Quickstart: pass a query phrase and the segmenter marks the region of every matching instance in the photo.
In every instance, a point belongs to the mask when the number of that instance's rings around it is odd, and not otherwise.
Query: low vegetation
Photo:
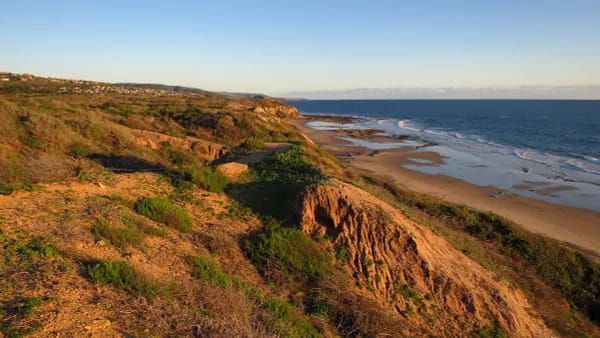
[[[228,179],[220,173],[220,172],[209,166],[188,166],[176,169],[171,172],[170,176],[177,180],[177,179],[193,183],[194,184],[201,188],[211,192],[223,192],[229,183]]]
[[[99,239],[103,239],[107,241],[113,245],[121,249],[125,249],[130,246],[138,247],[138,248],[142,246],[144,237],[144,233],[133,229],[116,227],[106,224],[106,222],[98,221],[93,227],[93,232]]]
[[[138,213],[151,219],[157,222],[159,222],[185,232],[189,231],[192,223],[192,219],[184,209],[178,206],[169,200],[158,198],[142,198],[137,201],[134,206],[134,210]]]
[[[34,191],[40,188],[39,185],[34,184],[30,183],[11,183],[13,184],[5,183],[1,183],[0,181],[0,195],[11,195],[13,192],[21,190],[24,191]]]
[[[26,321],[29,316],[35,309],[43,304],[44,300],[38,297],[17,297],[5,305],[4,308],[0,308],[0,316],[6,316],[10,319],[6,321],[0,321],[0,333],[4,334],[7,338],[19,338],[31,334],[41,326],[41,322],[29,322],[28,325],[15,325],[14,322],[19,322]]]
[[[26,296],[30,288],[29,284],[34,276],[42,276],[46,277],[53,271],[63,271],[67,268],[62,263],[59,251],[40,237],[24,238],[22,234],[14,235],[3,234],[0,229],[0,334],[9,337],[22,337],[36,331],[42,324],[39,320],[29,317],[45,302],[43,298],[35,296]],[[24,276],[25,280],[21,281],[14,277],[18,275]]]
[[[88,263],[86,268],[89,279],[95,283],[111,285],[127,292],[134,296],[143,297],[150,300],[160,294],[161,288],[158,283],[154,282],[144,274],[136,270],[130,265],[123,261],[102,261],[96,262]]]
[[[277,320],[279,325],[282,326],[282,331],[284,332],[284,336],[289,337],[305,337],[310,338],[315,337],[321,337],[318,331],[312,323],[303,316],[298,314],[298,310],[294,308],[286,301],[281,299],[274,298],[267,300],[264,304],[265,306]]]
[[[262,230],[252,236],[245,244],[245,249],[249,258],[261,266],[267,269],[274,269],[286,271],[290,274],[299,278],[319,278],[325,275],[332,270],[332,260],[329,254],[319,247],[317,243],[298,229],[280,226],[276,222],[269,220]]]
[[[231,185],[227,190],[228,195],[235,199],[243,206],[249,208],[258,215],[275,218],[282,223],[293,223],[294,204],[298,195],[308,184],[325,184],[328,178],[319,167],[307,159],[306,154],[307,150],[306,146],[295,144],[286,151],[277,153],[267,157],[252,167],[251,180]]]
[[[193,276],[198,279],[214,284],[222,288],[230,287],[234,286],[233,278],[229,275],[223,272],[218,264],[211,258],[205,255],[199,255],[191,258],[192,272]]]
[[[327,178],[320,170],[304,158],[302,146],[298,145],[293,145],[288,151],[277,153],[264,159],[253,168],[258,174],[260,180],[267,182],[279,182],[285,184],[301,184],[324,183]]]
[[[39,237],[34,237],[28,240],[24,240],[3,234],[0,229],[0,248],[2,251],[2,258],[0,261],[0,269],[5,266],[12,266],[17,264],[26,263],[24,264],[34,263],[37,259],[54,257],[59,255],[59,251],[53,246],[47,243]]]
[[[253,288],[241,280],[222,271],[219,265],[210,257],[206,255],[199,255],[191,258],[192,272],[193,276],[198,279],[218,286],[223,289],[230,288],[234,288],[240,290],[252,301],[258,303],[261,308],[267,311],[275,319],[278,330],[282,332],[282,336],[287,337],[320,337],[319,332],[312,323],[295,308],[286,301],[278,298],[266,298]]]

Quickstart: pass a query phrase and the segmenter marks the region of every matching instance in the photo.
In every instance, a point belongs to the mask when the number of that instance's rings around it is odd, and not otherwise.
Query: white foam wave
[[[434,135],[443,137],[447,137],[450,135],[446,132],[437,130],[429,129],[425,129],[424,131],[425,133]]]
[[[458,131],[435,128],[425,128],[410,119],[376,118],[363,118],[354,124],[347,124],[342,127],[366,129],[373,128],[381,129],[390,134],[395,135],[411,134],[423,139],[447,145],[460,150],[478,154],[499,154],[503,156],[511,155],[523,160],[547,167],[555,174],[565,175],[569,177],[583,177],[573,172],[578,172],[584,175],[600,175],[600,160],[596,157],[584,155],[574,156],[563,156],[541,153],[533,149],[520,149],[490,141],[478,135],[467,135]],[[340,128],[341,126],[333,124],[317,126],[323,128]],[[595,180],[589,177],[584,180]]]
[[[526,160],[546,165],[551,167],[555,165],[556,163],[555,161],[546,157],[542,155],[537,154],[530,150],[522,150],[514,149],[513,152],[516,156],[524,160]]]
[[[570,159],[566,161],[567,164],[577,169],[588,173],[600,175],[600,168],[597,169],[591,168],[587,166],[581,161],[574,159]]]
[[[399,128],[415,132],[419,132],[421,131],[420,129],[415,127],[413,122],[412,121],[407,119],[399,120],[397,124]]]

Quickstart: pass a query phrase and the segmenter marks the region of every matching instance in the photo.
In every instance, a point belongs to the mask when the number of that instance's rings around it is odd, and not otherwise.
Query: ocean
[[[343,115],[361,117],[352,127],[381,129],[392,135],[409,135],[426,143],[430,141],[439,145],[431,148],[447,157],[446,164],[441,166],[414,166],[410,168],[432,174],[440,173],[454,176],[479,185],[491,185],[544,200],[600,210],[600,100],[290,100],[289,102],[305,114]],[[562,188],[546,190],[553,193],[540,193],[543,189],[516,189],[524,181],[540,186],[553,184]],[[383,145],[371,145],[375,148]]]

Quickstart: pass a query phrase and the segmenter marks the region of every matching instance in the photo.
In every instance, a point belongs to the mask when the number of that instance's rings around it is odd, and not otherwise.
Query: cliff
[[[4,74],[0,89],[0,317],[0,337],[36,336],[147,337],[185,336],[200,337],[424,337],[536,337],[600,335],[598,328],[573,307],[559,291],[539,278],[523,262],[495,249],[494,244],[461,231],[444,217],[416,219],[407,216],[422,211],[407,200],[384,199],[392,188],[348,168],[285,120],[298,117],[297,109],[272,98],[223,94],[172,86],[117,84],[44,78],[27,75]],[[580,265],[567,266],[590,285],[580,294],[593,311],[595,276],[578,271],[595,271],[595,265],[575,255]],[[495,272],[443,233],[433,232],[432,221],[473,247],[491,251]]]
[[[359,284],[372,291],[371,295],[379,302],[403,315],[402,319],[412,332],[441,336],[452,336],[459,332],[475,332],[479,327],[499,325],[505,330],[519,337],[554,336],[532,310],[523,294],[504,281],[498,280],[480,266],[455,249],[441,237],[434,234],[426,227],[410,221],[397,210],[367,193],[351,185],[334,180],[330,184],[310,187],[302,194],[300,212],[302,230],[311,236],[320,235],[329,238],[332,246],[346,252],[348,274]],[[427,322],[428,317],[437,319],[433,325]],[[417,311],[421,315],[409,315]]]

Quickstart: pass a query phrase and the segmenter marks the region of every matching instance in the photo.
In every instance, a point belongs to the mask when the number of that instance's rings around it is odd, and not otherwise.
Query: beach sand
[[[359,169],[367,171],[379,177],[393,182],[400,186],[412,191],[429,194],[449,202],[467,205],[483,211],[490,211],[512,220],[528,231],[544,235],[586,252],[595,257],[600,258],[600,213],[590,210],[550,203],[510,193],[505,193],[493,186],[478,186],[447,175],[429,175],[405,168],[401,165],[409,163],[432,165],[439,164],[443,159],[438,153],[424,150],[415,151],[413,147],[403,147],[385,150],[375,151],[353,145],[339,138],[347,132],[337,131],[322,131],[309,128],[305,125],[308,120],[299,119],[290,121],[302,130],[307,136],[339,158],[344,163]],[[535,182],[525,182],[517,188],[526,189],[536,186]],[[392,138],[387,142],[395,142]],[[554,190],[545,192],[552,193]]]

